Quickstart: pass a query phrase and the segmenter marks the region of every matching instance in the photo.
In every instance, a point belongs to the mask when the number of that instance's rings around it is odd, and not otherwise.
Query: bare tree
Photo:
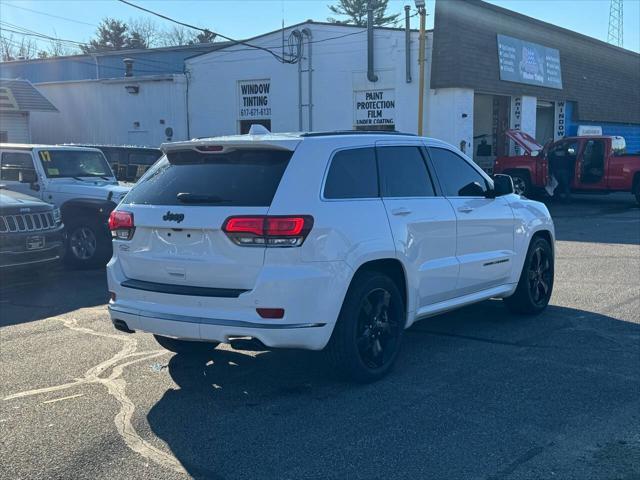
[[[166,33],[161,30],[156,22],[148,18],[130,18],[127,23],[127,27],[128,33],[132,39],[136,39],[147,48],[151,48],[161,46]]]
[[[193,31],[182,26],[175,25],[169,30],[164,32],[162,36],[161,42],[160,42],[162,46],[177,46],[188,45],[193,43],[197,35]]]
[[[23,38],[19,40],[14,39],[13,34],[8,37],[4,36],[0,36],[0,48],[2,61],[6,61],[22,59],[28,59],[35,58],[38,54],[39,49],[36,42],[30,39]]]

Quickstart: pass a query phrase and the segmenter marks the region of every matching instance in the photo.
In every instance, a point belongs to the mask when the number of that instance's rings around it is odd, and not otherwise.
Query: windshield
[[[47,177],[52,178],[93,177],[98,177],[109,179],[113,178],[113,173],[103,154],[97,151],[67,150],[43,150],[38,153]]]

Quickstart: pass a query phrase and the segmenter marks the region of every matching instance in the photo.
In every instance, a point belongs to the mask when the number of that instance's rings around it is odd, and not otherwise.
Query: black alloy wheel
[[[554,279],[554,262],[553,251],[549,241],[541,236],[532,238],[524,263],[517,287],[513,295],[504,299],[508,308],[515,313],[528,314],[536,314],[542,312],[548,304],[552,294]]]
[[[546,305],[550,296],[552,276],[551,262],[542,246],[538,246],[533,252],[530,258],[528,269],[528,277],[530,293],[532,299],[535,304],[541,306]]]
[[[391,293],[382,288],[377,288],[369,292],[363,299],[358,316],[357,331],[357,346],[360,358],[368,368],[377,369],[386,365],[394,356],[398,337],[400,333],[400,319],[394,318],[393,312],[390,311]]]
[[[357,274],[350,287],[345,299],[338,319],[326,349],[328,359],[339,374],[357,382],[366,383],[380,379],[390,371],[397,358],[404,330],[406,314],[403,296],[394,280],[383,273],[375,271],[365,271]]]

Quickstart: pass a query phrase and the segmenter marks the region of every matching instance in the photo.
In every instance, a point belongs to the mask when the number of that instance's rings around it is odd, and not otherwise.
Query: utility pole
[[[425,0],[415,0],[416,7],[420,16],[419,45],[419,80],[418,119],[418,135],[423,136],[424,95],[425,75],[425,61],[426,39],[426,35],[425,31],[426,25],[426,4]]]
[[[607,42],[616,46],[623,47],[623,0],[610,0],[610,9],[608,29],[608,38]]]

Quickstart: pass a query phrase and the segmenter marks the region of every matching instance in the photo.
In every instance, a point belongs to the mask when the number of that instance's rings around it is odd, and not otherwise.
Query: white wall
[[[78,143],[156,146],[167,140],[165,129],[170,126],[174,131],[173,140],[187,140],[186,105],[186,81],[183,75],[170,75],[154,78],[134,77],[130,79],[98,80],[37,84],[38,90],[58,108],[59,114],[32,112],[32,142],[37,143]],[[139,86],[139,94],[131,94],[126,91],[125,86]]]
[[[460,148],[461,142],[465,142],[467,155],[472,156],[473,142],[474,110],[474,89],[447,88],[431,90],[428,100],[426,130],[426,135],[432,137],[440,139]]]
[[[14,143],[30,143],[30,137],[29,112],[0,112],[0,131],[7,133],[7,142]]]
[[[412,32],[411,53],[412,83],[405,83],[405,48],[404,31],[375,30],[375,70],[379,80],[373,84],[367,80],[367,46],[365,29],[360,33],[352,27],[319,25],[311,23],[297,28],[308,28],[312,31],[313,97],[313,130],[353,129],[354,120],[354,90],[395,88],[395,129],[410,132],[417,132],[418,65],[417,61],[418,33]],[[186,62],[190,82],[189,93],[189,108],[191,133],[193,137],[239,133],[239,103],[238,80],[271,79],[270,95],[272,131],[299,131],[298,98],[298,65],[282,64],[267,53],[238,46],[195,57]],[[282,32],[277,32],[251,42],[273,48],[281,53]],[[307,101],[307,73],[303,77],[303,104]],[[304,110],[303,130],[308,128],[306,108]],[[292,29],[287,29],[284,34],[286,39]],[[341,35],[348,35],[332,40],[327,39]],[[302,64],[305,69],[308,65],[306,58]],[[309,48],[305,43],[305,56]]]

